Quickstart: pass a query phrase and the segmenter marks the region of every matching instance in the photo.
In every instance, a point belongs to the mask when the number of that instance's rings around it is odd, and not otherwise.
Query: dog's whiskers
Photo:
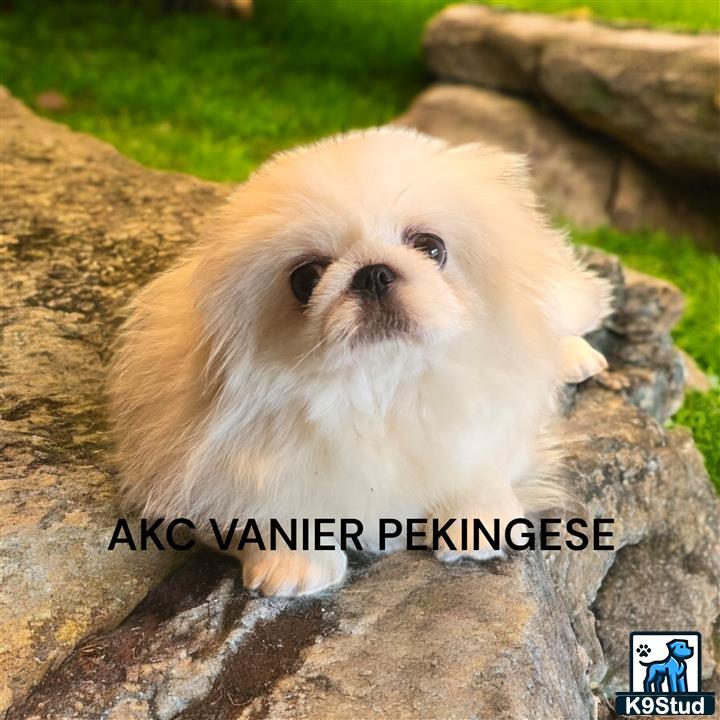
[[[299,358],[291,368],[291,372],[295,370],[298,366],[321,346],[326,342],[328,336],[325,336],[315,345],[299,357]]]

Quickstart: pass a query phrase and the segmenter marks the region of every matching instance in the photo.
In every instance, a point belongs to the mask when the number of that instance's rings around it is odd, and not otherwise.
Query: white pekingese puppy
[[[597,327],[609,309],[606,283],[579,267],[563,232],[551,229],[537,210],[522,158],[475,144],[455,147],[412,131],[386,128],[342,135],[273,158],[235,192],[190,257],[149,284],[136,298],[121,336],[111,378],[112,409],[127,500],[148,515],[167,518],[254,518],[261,526],[272,518],[359,518],[364,524],[364,546],[376,550],[378,518],[479,518],[490,527],[554,503],[558,499],[547,479],[552,473],[554,396],[563,381],[579,381],[604,368],[606,360],[579,336]],[[306,595],[340,582],[346,571],[346,555],[340,550],[242,550],[245,586],[276,595]],[[463,554],[482,559],[498,554],[489,547],[464,553],[441,547],[435,555],[449,561]]]

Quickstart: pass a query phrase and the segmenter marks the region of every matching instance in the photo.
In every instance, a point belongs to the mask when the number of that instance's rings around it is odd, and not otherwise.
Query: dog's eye
[[[290,276],[290,284],[294,295],[303,305],[308,303],[313,291],[323,274],[326,266],[319,262],[310,262],[300,266],[293,270]]]
[[[447,260],[447,252],[444,241],[433,233],[421,232],[413,235],[409,238],[409,244],[415,249],[421,252],[431,259],[436,262],[441,269],[445,267]]]

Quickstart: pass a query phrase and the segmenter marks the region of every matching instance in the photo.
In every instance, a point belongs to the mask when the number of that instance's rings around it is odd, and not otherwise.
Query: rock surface
[[[112,717],[214,720],[229,718],[398,718],[498,717],[516,720],[532,709],[532,718],[575,720],[593,715],[594,702],[585,677],[586,658],[576,645],[567,616],[562,610],[541,557],[536,554],[505,563],[443,566],[424,552],[390,556],[354,571],[352,580],[334,594],[294,602],[251,598],[241,590],[236,567],[204,554],[193,559],[147,600],[114,632],[93,638],[41,684],[25,703],[12,709],[7,719],[71,720],[92,717],[101,711]],[[546,677],[542,663],[517,663],[518,657],[541,658],[551,652],[565,672]],[[512,682],[497,683],[497,679],[513,675]]]
[[[661,423],[683,398],[684,364],[666,334],[682,299],[674,288],[632,276],[627,283],[618,260],[594,250],[583,250],[584,262],[613,281],[615,314],[591,340],[607,353],[611,367],[595,379],[566,391],[567,485],[593,516],[615,518],[613,551],[524,553],[502,563],[441,565],[425,553],[405,553],[380,558],[354,557],[350,580],[334,594],[294,601],[256,598],[242,590],[237,564],[205,550],[180,556],[184,564],[159,581],[170,561],[157,555],[108,553],[105,548],[115,510],[102,414],[101,374],[119,307],[140,282],[169,263],[184,242],[191,241],[223,190],[210,184],[140,168],[102,144],[36,118],[6,96],[3,232],[8,243],[5,284],[8,378],[6,454],[14,479],[4,507],[18,517],[1,538],[9,580],[4,584],[10,688],[5,698],[8,720],[136,720],[268,718],[452,718],[483,717],[543,720],[594,718],[608,694],[625,683],[627,632],[642,626],[654,627],[656,615],[705,632],[703,668],[710,673],[719,653],[710,640],[720,607],[720,509],[697,452],[685,430],[664,431]],[[71,618],[74,632],[57,632]],[[127,614],[151,585],[148,595]]]
[[[625,303],[608,321],[608,327],[617,333],[633,341],[642,341],[661,337],[668,334],[681,318],[685,306],[683,297],[676,287],[670,283],[635,271],[625,270]]]
[[[717,89],[720,76],[720,35],[691,35],[636,29],[616,29],[584,21],[573,21],[552,16],[499,12],[480,5],[455,5],[439,13],[429,25],[424,40],[428,66],[440,78],[544,98],[584,124],[616,138],[674,176],[678,175],[717,182],[720,178],[720,147],[717,140],[720,123],[720,96]]]
[[[680,184],[663,181],[623,148],[610,141],[576,127],[563,118],[525,99],[467,85],[438,84],[421,93],[407,112],[395,122],[442,138],[451,143],[481,142],[528,155],[532,164],[534,188],[550,213],[579,227],[592,228],[602,225],[612,225],[624,230],[660,228],[676,234],[690,233],[720,247],[720,218],[716,210],[707,209],[702,193],[688,191]]]
[[[217,187],[185,177],[149,173],[102,143],[36,117],[4,92],[2,96],[2,172],[3,310],[2,489],[0,621],[2,676],[0,712],[25,694],[48,669],[55,666],[85,634],[122,619],[167,570],[173,558],[161,553],[133,554],[106,550],[117,516],[113,476],[105,430],[102,367],[119,309],[136,287],[175,256],[181,242],[197,233],[203,211],[223,194]]]

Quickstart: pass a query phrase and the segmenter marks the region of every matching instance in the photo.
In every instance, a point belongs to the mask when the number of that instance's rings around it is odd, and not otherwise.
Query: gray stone
[[[632,617],[634,628],[673,628],[682,629],[691,628],[700,632],[704,639],[702,662],[703,677],[707,680],[712,676],[717,664],[713,650],[713,622],[716,618],[719,599],[717,562],[711,555],[720,553],[716,532],[708,544],[687,549],[677,545],[672,536],[661,534],[649,537],[639,544],[626,546],[618,554],[604,581],[593,607],[598,633],[608,670],[603,683],[604,691],[609,697],[628,688],[628,617]],[[658,621],[657,596],[665,598],[661,610],[663,614],[662,622]],[[681,512],[681,508],[674,506],[669,509],[673,514]]]
[[[550,572],[570,614],[576,638],[591,659],[590,680],[601,700],[609,703],[614,692],[627,688],[627,654],[629,630],[658,627],[657,614],[663,615],[662,627],[696,628],[709,639],[720,614],[720,505],[689,433],[683,429],[664,431],[660,425],[681,406],[686,374],[680,352],[673,347],[668,335],[683,306],[682,295],[671,284],[625,269],[614,258],[594,249],[580,248],[582,262],[613,284],[613,315],[590,340],[608,356],[609,369],[578,388],[567,406],[564,434],[567,439],[565,463],[567,490],[584,505],[587,516],[613,518],[614,550],[597,553],[546,552]],[[717,661],[714,646],[705,642],[703,664],[708,677]]]
[[[615,332],[633,341],[641,341],[661,337],[668,334],[682,316],[685,305],[683,296],[672,283],[628,269],[625,273],[625,301],[623,307],[612,315],[607,324]]]
[[[674,414],[682,405],[687,377],[687,364],[681,351],[672,344],[669,333],[680,317],[684,308],[684,298],[678,289],[670,283],[629,269],[623,269],[616,257],[588,247],[579,247],[578,255],[584,265],[609,281],[612,288],[612,313],[604,323],[604,327],[589,336],[591,343],[602,351],[610,361],[610,368],[592,381],[624,396],[633,404],[662,423]]]
[[[595,381],[608,389],[618,392],[659,422],[664,422],[679,409],[684,398],[685,371],[682,359],[678,351],[667,337],[652,342],[634,343],[625,342],[612,332],[602,331],[592,335],[593,343],[603,350],[610,363],[610,369],[596,377]],[[622,367],[621,371],[613,370],[617,367]]]
[[[479,5],[456,5],[443,10],[429,23],[424,40],[428,66],[440,78],[546,98],[587,126],[611,135],[672,174],[718,182],[720,169],[718,80],[720,76],[720,37],[716,35],[686,35],[655,30],[617,29],[584,21],[573,21],[553,16],[498,12]]]
[[[527,154],[531,162],[533,186],[549,212],[558,219],[571,221],[576,227],[593,228],[602,225],[613,225],[623,230],[662,229],[674,234],[690,233],[712,244],[719,243],[717,211],[706,207],[695,195],[680,185],[664,182],[618,145],[578,128],[559,116],[521,98],[504,95],[495,91],[463,85],[438,84],[421,93],[406,113],[395,121],[454,143],[479,142],[500,147],[508,151]]]
[[[101,712],[112,718],[173,718],[198,700],[208,696],[218,678],[226,669],[225,664],[241,646],[254,642],[263,625],[276,618],[287,605],[286,601],[252,599],[243,590],[236,563],[205,551],[197,553],[169,577],[164,584],[152,591],[115,630],[98,633],[80,643],[76,652],[38,686],[26,701],[14,705],[7,718],[69,719],[96,718]],[[302,612],[309,640],[313,641],[318,631],[317,613],[304,604]],[[245,682],[252,674],[245,668],[243,674]],[[231,699],[235,689],[227,688]],[[284,656],[293,654],[287,647]]]
[[[547,553],[551,573],[572,617],[575,634],[591,659],[591,680],[606,697],[627,686],[628,632],[638,629],[690,628],[699,630],[708,640],[720,613],[720,509],[717,496],[708,482],[702,459],[685,429],[664,431],[658,423],[601,380],[591,382],[579,392],[565,434],[578,440],[569,444],[566,459],[568,487],[585,505],[588,517],[613,518],[613,551],[591,553],[569,552]],[[703,667],[709,676],[716,662],[711,643],[704,646]]]

